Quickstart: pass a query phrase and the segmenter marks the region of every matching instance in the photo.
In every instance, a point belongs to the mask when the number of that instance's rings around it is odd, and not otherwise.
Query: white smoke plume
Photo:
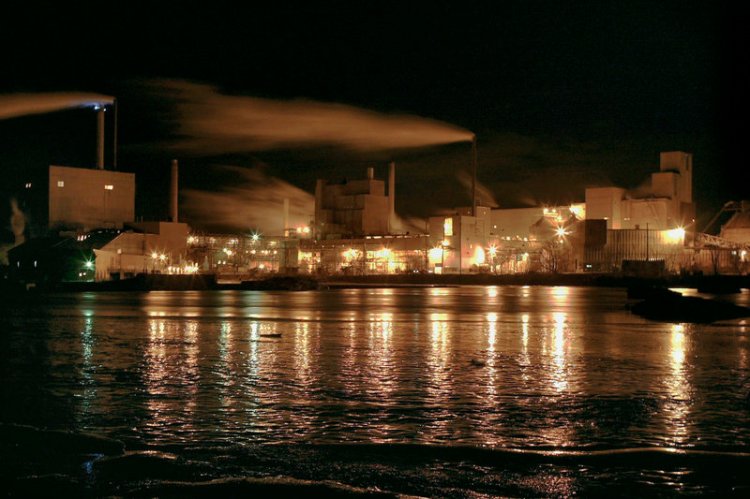
[[[87,93],[51,92],[53,93],[20,93],[0,95],[0,119],[6,119],[30,115],[43,114],[71,108],[113,104],[114,97],[99,94]]]
[[[477,179],[476,188],[477,203],[481,206],[496,207],[499,206],[491,190],[482,184]],[[466,170],[459,170],[456,174],[457,179],[462,186],[467,189],[470,199],[472,186],[472,177]]]
[[[373,151],[423,147],[469,141],[473,138],[472,133],[453,125],[430,119],[408,115],[385,114],[341,104],[319,102],[308,100],[275,100],[253,97],[222,94],[212,86],[181,81],[168,80],[156,82],[155,86],[175,102],[177,131],[183,138],[173,145],[176,150],[185,153],[209,155],[289,148],[332,146],[358,151]]]
[[[309,225],[314,215],[314,196],[280,179],[266,175],[260,167],[248,168],[232,166],[221,166],[222,170],[236,175],[237,180],[233,185],[216,192],[193,189],[183,191],[183,208],[191,222],[199,226],[218,226],[223,230],[230,229],[244,231],[256,229],[267,235],[283,235],[283,207],[284,199],[289,199],[289,228]]]
[[[413,234],[428,233],[428,225],[426,219],[415,217],[404,217],[397,214],[394,226],[392,229],[393,233],[400,234],[408,233]]]
[[[17,246],[25,242],[25,235],[24,235],[26,220],[25,214],[21,211],[15,198],[10,199],[11,214],[10,221],[12,231],[15,237],[14,246]]]

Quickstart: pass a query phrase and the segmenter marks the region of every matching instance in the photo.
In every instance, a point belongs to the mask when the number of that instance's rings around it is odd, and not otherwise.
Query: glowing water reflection
[[[666,380],[668,397],[664,405],[665,416],[668,426],[671,430],[672,444],[681,444],[685,442],[688,436],[688,430],[690,407],[690,388],[685,371],[686,350],[687,346],[684,324],[674,324],[671,328],[669,353],[670,359],[670,373]]]
[[[561,392],[568,389],[568,381],[566,367],[566,353],[565,349],[566,343],[566,313],[557,312],[553,314],[554,322],[554,349],[553,353],[555,368],[553,375],[553,383],[557,391]]]
[[[429,356],[427,360],[428,380],[426,390],[426,402],[434,411],[434,417],[425,429],[426,437],[431,440],[444,438],[449,424],[450,413],[447,409],[446,401],[451,394],[451,374],[449,370],[450,344],[450,329],[447,322],[449,316],[444,313],[432,313],[430,325],[431,331],[429,349]]]
[[[107,294],[66,298],[83,302],[46,310],[60,323],[46,332],[45,349],[27,345],[36,326],[32,321],[14,354],[9,376],[18,371],[61,399],[72,399],[73,422],[89,428],[99,423],[103,435],[129,429],[124,437],[140,444],[212,441],[242,443],[301,442],[415,442],[518,447],[593,446],[669,446],[750,445],[750,418],[746,410],[748,356],[750,345],[747,327],[741,324],[671,325],[646,321],[627,312],[624,290],[511,286],[485,289],[474,286],[462,288],[325,291],[318,293],[154,293],[118,296]],[[34,371],[23,372],[26,352],[35,352]]]

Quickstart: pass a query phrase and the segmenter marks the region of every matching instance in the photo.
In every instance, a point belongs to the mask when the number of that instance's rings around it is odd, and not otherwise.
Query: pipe
[[[374,178],[374,168],[372,167],[368,167],[367,170],[367,179],[369,180],[373,180]]]
[[[114,119],[113,130],[113,169],[116,170],[117,168],[118,128],[118,108],[117,99],[114,99],[113,104]]]
[[[104,140],[105,118],[105,110],[104,106],[100,106],[97,111],[97,161],[96,165],[99,170],[104,169]]]
[[[391,161],[389,165],[388,201],[388,232],[393,233],[396,225],[395,204],[395,162]]]
[[[289,217],[290,205],[289,198],[284,198],[283,203],[283,227],[282,233],[284,237],[288,237],[289,221]]]
[[[324,193],[326,182],[322,179],[317,179],[316,183],[315,196],[314,226],[314,237],[318,240],[323,232],[323,226],[324,221],[322,219],[324,197]]]
[[[477,199],[476,195],[477,175],[477,150],[476,135],[472,135],[472,149],[471,153],[472,155],[471,159],[472,163],[472,216],[477,217]]]
[[[171,173],[170,196],[170,218],[172,222],[177,223],[178,221],[178,159],[173,159],[171,163]]]

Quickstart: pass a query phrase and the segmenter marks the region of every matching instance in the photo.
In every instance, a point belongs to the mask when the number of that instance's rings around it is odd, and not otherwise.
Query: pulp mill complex
[[[45,282],[122,280],[141,274],[212,274],[227,280],[245,280],[270,274],[354,275],[420,273],[444,274],[548,272],[746,273],[750,268],[750,203],[726,203],[724,210],[734,212],[717,237],[696,230],[692,187],[693,155],[680,151],[662,152],[646,187],[636,191],[615,187],[587,188],[582,202],[564,206],[541,206],[512,209],[489,208],[477,202],[426,220],[420,233],[400,230],[395,189],[396,163],[380,166],[388,181],[377,178],[375,168],[368,168],[359,179],[340,182],[318,179],[315,189],[315,206],[307,225],[289,226],[289,201],[279,201],[278,216],[283,222],[283,233],[208,234],[191,230],[189,224],[179,220],[178,162],[171,162],[170,214],[167,220],[135,221],[136,175],[104,167],[103,107],[100,111],[97,165],[91,168],[50,165],[46,186],[27,181],[19,190],[46,205],[47,217],[44,234],[29,239],[22,210],[14,203],[11,224],[15,239],[0,251],[0,264],[6,265],[6,278],[29,284]]]

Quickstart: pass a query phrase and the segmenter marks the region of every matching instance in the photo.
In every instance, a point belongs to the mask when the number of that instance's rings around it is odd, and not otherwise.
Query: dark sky
[[[285,100],[298,98],[345,104],[375,111],[428,117],[469,130],[478,136],[481,180],[502,207],[538,202],[561,203],[582,199],[585,186],[613,183],[634,188],[658,167],[658,151],[681,149],[694,153],[696,195],[700,216],[706,220],[726,200],[750,197],[748,184],[740,181],[743,131],[728,121],[746,102],[742,83],[747,81],[739,19],[710,2],[482,2],[345,2],[243,8],[186,2],[177,5],[121,3],[112,14],[59,7],[1,16],[0,28],[3,56],[0,92],[90,91],[119,97],[121,169],[138,173],[138,214],[160,217],[165,209],[167,159],[175,154],[163,145],[178,138],[174,96],[167,99],[158,87],[165,80],[212,85],[217,93]],[[182,186],[222,190],[225,177],[214,174],[214,165],[265,166],[267,172],[312,192],[315,177],[360,176],[366,165],[383,165],[391,156],[399,162],[399,212],[421,216],[468,201],[454,174],[468,162],[468,147],[455,145],[394,151],[354,152],[335,147],[293,148],[226,154],[182,154]],[[93,161],[95,123],[90,111],[78,110],[0,121],[0,164],[7,173],[2,193],[5,198],[29,175],[45,171],[48,163],[87,165]]]

